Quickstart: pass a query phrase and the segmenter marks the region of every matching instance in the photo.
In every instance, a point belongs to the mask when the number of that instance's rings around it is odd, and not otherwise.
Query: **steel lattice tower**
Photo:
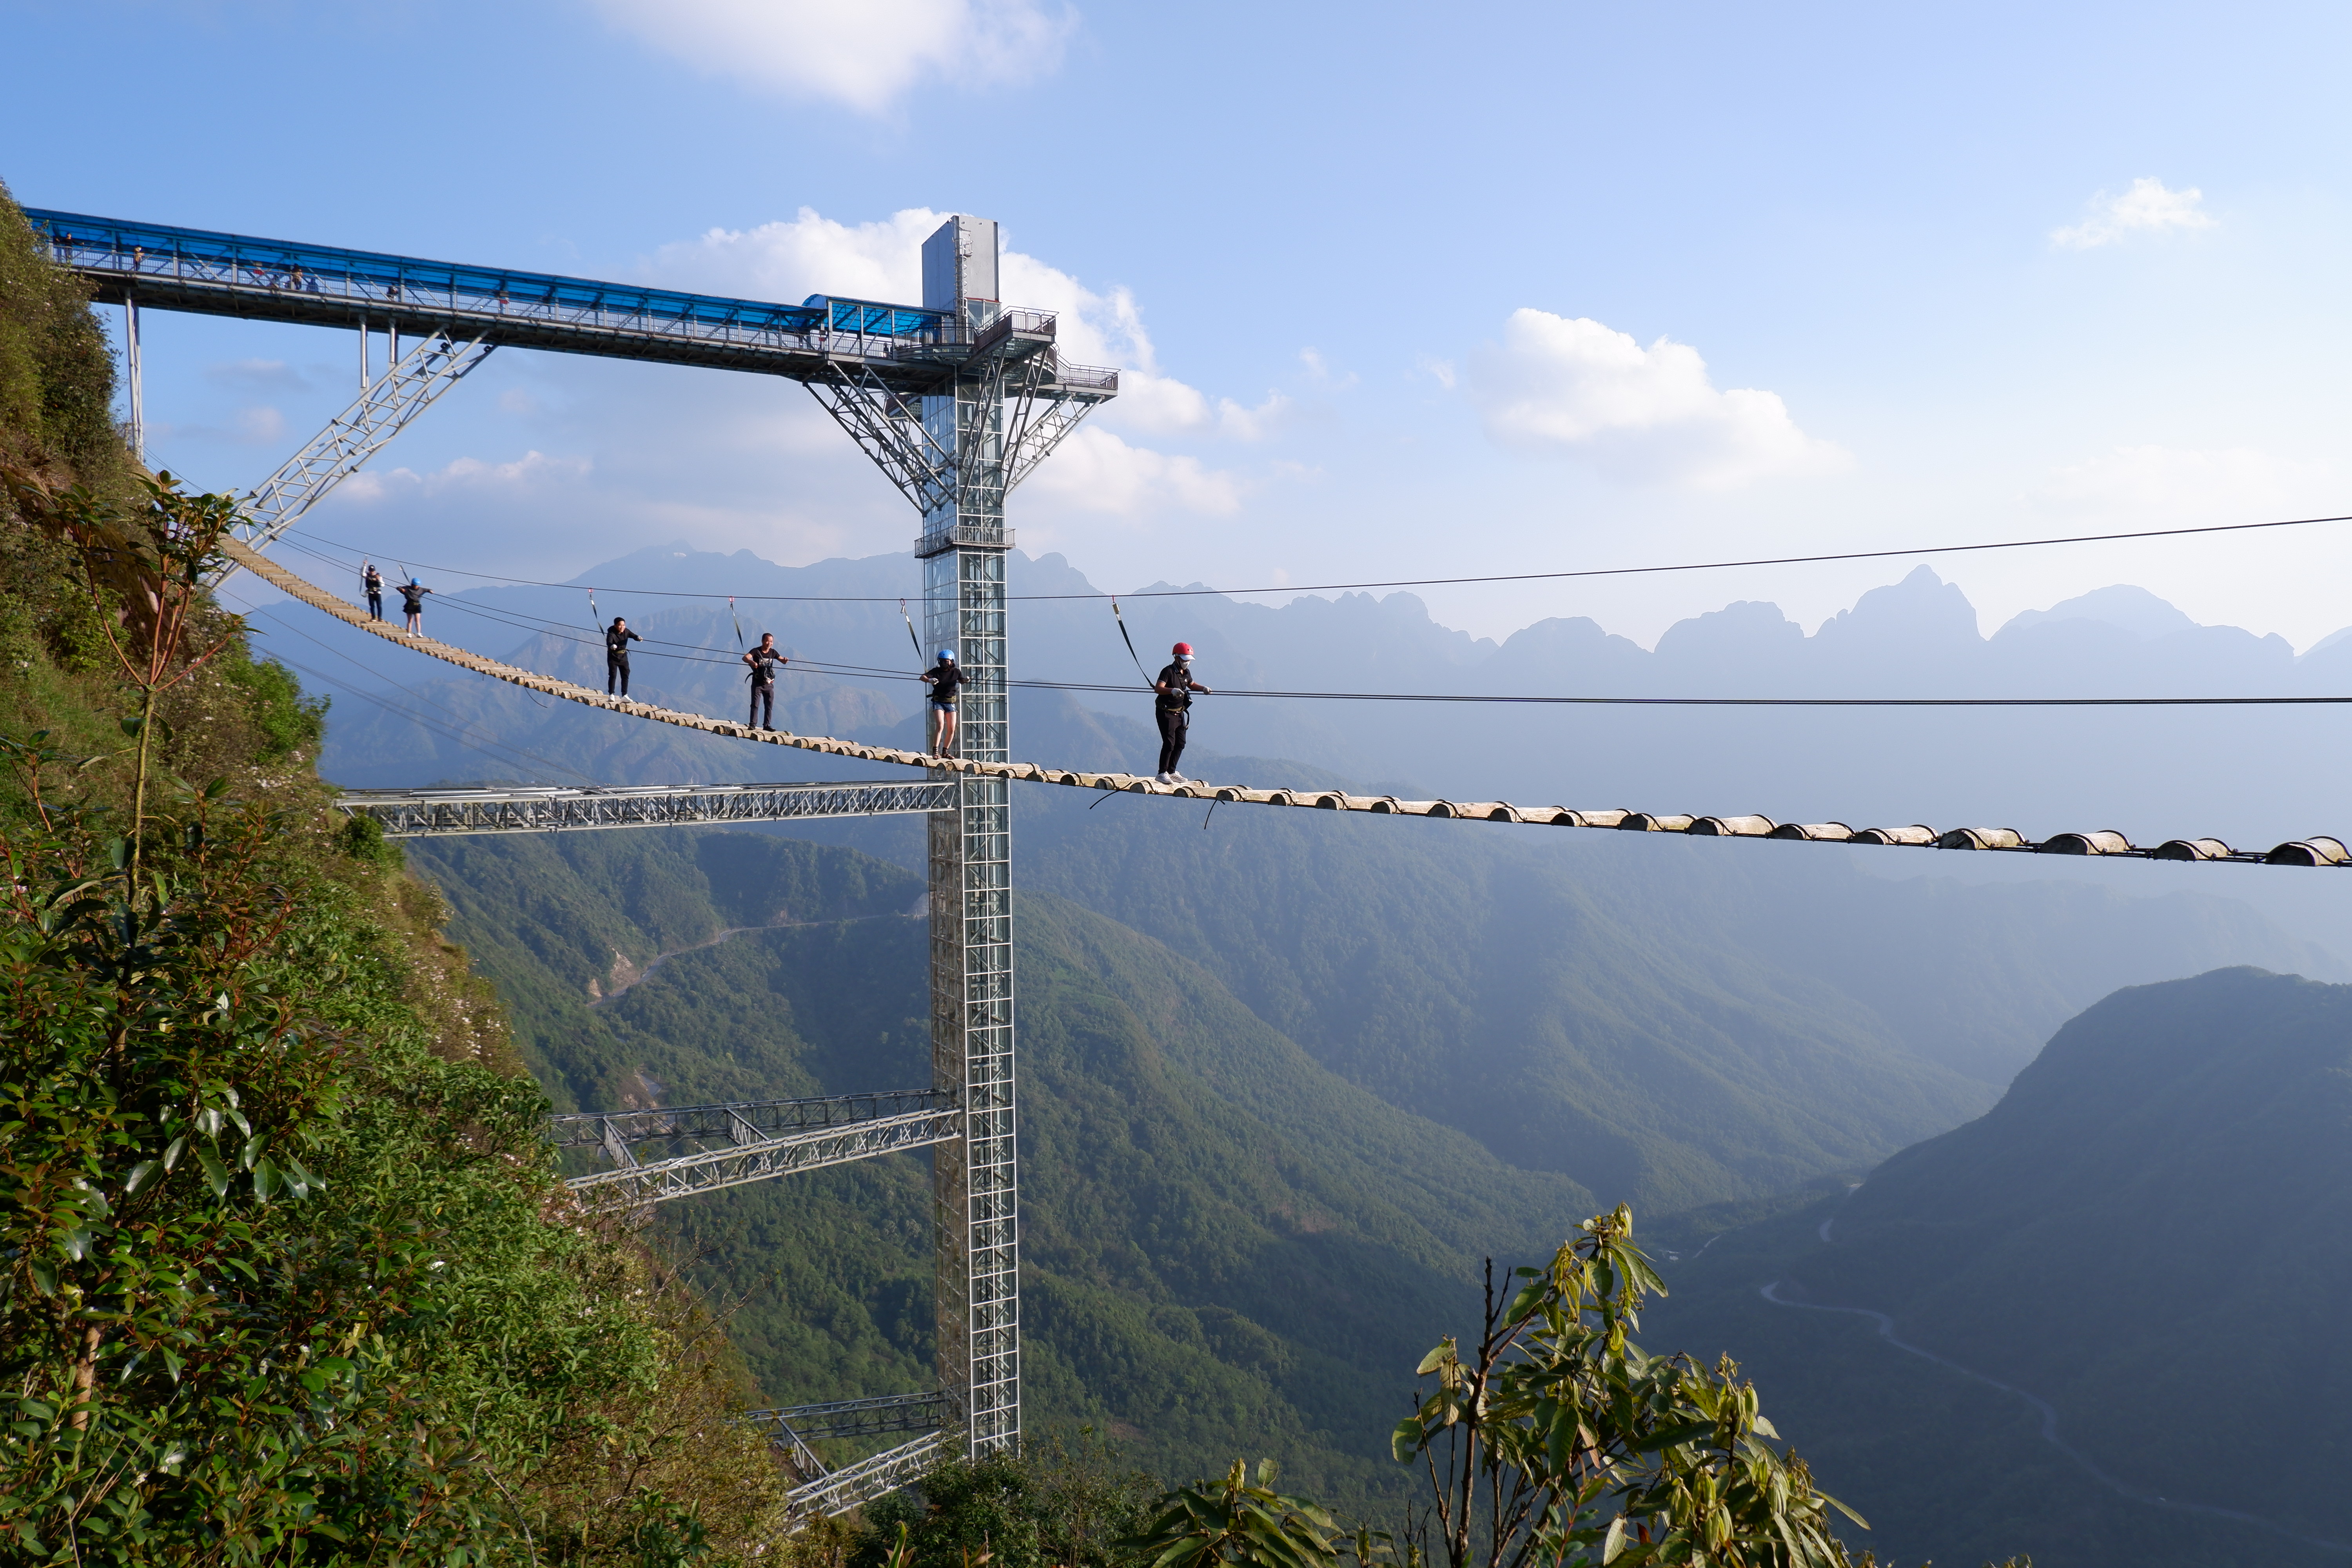
[[[965,1424],[973,1456],[1017,1441],[1020,1428],[1017,1136],[1009,784],[1001,778],[940,774],[960,780],[957,806],[929,817],[933,1085],[961,1093],[965,1139],[934,1148],[937,1353],[949,1430]],[[922,398],[923,423],[933,445],[954,454],[954,481],[926,513],[918,554],[924,562],[927,633],[932,647],[954,649],[967,679],[960,698],[960,754],[976,760],[1009,762],[1005,579],[1003,376],[990,359],[960,371],[950,394]],[[926,308],[954,308],[966,329],[982,336],[997,323],[997,235],[994,222],[955,217],[933,235],[923,249]]]
[[[966,679],[960,696],[959,756],[972,761],[1010,762],[1007,676],[1005,496],[1117,383],[1075,376],[1058,360],[1052,317],[1003,307],[999,298],[997,224],[957,216],[923,246],[924,309],[948,314],[951,374],[912,398],[845,377],[810,387],[921,510],[927,649],[952,649]],[[951,808],[929,816],[929,848],[933,1084],[962,1106],[964,1137],[934,1147],[937,1344],[945,1430],[975,1456],[1015,1443],[1021,1432],[1017,1123],[1009,788],[1006,780],[933,769],[957,793]]]

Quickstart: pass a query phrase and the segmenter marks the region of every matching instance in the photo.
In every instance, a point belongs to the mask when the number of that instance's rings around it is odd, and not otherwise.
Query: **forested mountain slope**
[[[1223,1467],[1240,1447],[1277,1454],[1300,1485],[1360,1499],[1400,1483],[1381,1444],[1419,1354],[1462,1310],[1479,1258],[1545,1253],[1595,1205],[1591,1194],[1560,1175],[1510,1170],[1471,1139],[1388,1105],[1322,1068],[1235,1001],[1213,977],[1150,939],[1045,894],[1020,902],[1026,1399],[1035,1428],[1090,1421],[1127,1435],[1140,1458],[1181,1474]],[[740,833],[683,831],[420,843],[411,862],[444,887],[481,966],[506,996],[520,1042],[560,1098],[606,1106],[910,1087],[929,1081],[926,937],[911,875],[855,851]],[[927,1163],[915,1154],[705,1196],[661,1211],[729,1289],[748,1292],[730,1329],[771,1398],[792,1401],[907,1390],[929,1383],[930,1258]]]
[[[2030,1550],[2039,1563],[2099,1568],[2246,1562],[2315,1565],[2352,1555],[2352,1504],[2340,1482],[2341,1457],[2352,1448],[2352,1355],[2340,1327],[2352,1270],[2352,989],[2239,968],[2117,993],[2066,1025],[1990,1114],[1893,1157],[1848,1196],[1711,1238],[1696,1259],[1667,1268],[1674,1296],[1650,1317],[1652,1333],[1701,1353],[1729,1350],[1775,1394],[1782,1428],[1873,1521],[1881,1551],[1969,1559],[1998,1550]],[[1943,1363],[1886,1342],[1884,1331]]]

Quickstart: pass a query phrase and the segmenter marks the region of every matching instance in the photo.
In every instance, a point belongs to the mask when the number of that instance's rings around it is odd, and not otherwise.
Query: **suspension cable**
[[[2246,531],[2352,521],[2352,514],[2102,533],[1797,555],[1423,579],[1407,579],[1231,588],[1196,587],[1145,590],[1119,595],[1127,598],[1256,595],[1560,580],[1804,564],[1985,552]],[[805,603],[891,603],[890,596],[800,595],[743,595],[744,600]],[[581,586],[426,564],[425,570],[516,585],[573,588]],[[1113,596],[1108,590],[1083,593],[1006,595],[1010,601],[1097,600]],[[640,595],[716,600],[729,595],[694,591],[630,589]],[[310,534],[310,538],[357,554],[360,548]]]

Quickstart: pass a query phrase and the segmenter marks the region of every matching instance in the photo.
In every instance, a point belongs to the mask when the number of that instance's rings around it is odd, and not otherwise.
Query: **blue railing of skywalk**
[[[232,288],[297,291],[379,302],[393,310],[441,306],[474,313],[656,327],[668,322],[687,329],[801,334],[826,331],[898,339],[952,342],[955,321],[950,312],[817,295],[797,307],[510,269],[476,267],[344,248],[28,208],[26,216],[65,262],[89,270]]]

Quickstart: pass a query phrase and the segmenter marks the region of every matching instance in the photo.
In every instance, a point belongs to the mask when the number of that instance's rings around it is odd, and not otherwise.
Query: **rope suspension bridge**
[[[2234,848],[2216,837],[2173,838],[2153,846],[2134,845],[2115,830],[2064,832],[2036,841],[2009,827],[1850,826],[1842,823],[1785,824],[1759,815],[1714,816],[1354,795],[1337,790],[1189,783],[1171,785],[1144,775],[946,756],[755,727],[613,696],[393,627],[242,545],[231,545],[231,558],[280,590],[362,630],[453,665],[548,696],[711,734],[949,773],[1198,800],[1488,822],[1843,844],[2316,867],[2352,867],[2352,850],[2332,836],[2293,840],[2264,850]],[[883,792],[895,786],[868,784],[644,787],[603,792],[539,787],[501,791],[348,791],[338,803],[346,813],[374,817],[389,837],[626,826],[658,820],[722,822],[935,809],[919,805],[870,805],[830,813],[799,806],[805,795],[825,790]],[[662,815],[675,801],[678,815]]]
[[[1118,373],[1064,362],[1053,315],[1000,303],[996,224],[952,216],[923,244],[921,306],[815,295],[795,307],[29,209],[55,256],[123,310],[133,447],[142,445],[140,308],[357,329],[362,347],[359,396],[249,496],[230,560],[301,603],[415,652],[546,697],[711,734],[920,770],[921,778],[864,783],[346,792],[338,805],[399,837],[919,813],[928,820],[933,1081],[928,1088],[858,1095],[555,1116],[548,1131],[556,1149],[604,1163],[569,1184],[634,1207],[892,1152],[930,1150],[937,1232],[937,1389],[749,1413],[801,1480],[792,1496],[799,1512],[838,1513],[919,1477],[944,1456],[979,1457],[1017,1444],[1021,1429],[1015,1039],[1009,786],[1020,783],[1265,806],[1710,837],[2311,867],[2352,867],[2341,840],[2319,836],[2257,851],[2200,837],[2136,846],[2113,830],[2058,833],[2037,842],[2011,828],[1780,823],[1755,815],[1703,816],[1366,795],[1328,789],[1213,785],[1013,761],[1009,739],[1004,499],[1093,409],[1118,394]],[[260,552],[501,345],[774,374],[803,384],[919,513],[925,643],[953,651],[965,678],[954,756],[761,729],[613,696],[389,626]],[[911,1439],[834,1469],[809,1445],[911,1434]],[[369,374],[370,336],[385,333],[384,371]]]

